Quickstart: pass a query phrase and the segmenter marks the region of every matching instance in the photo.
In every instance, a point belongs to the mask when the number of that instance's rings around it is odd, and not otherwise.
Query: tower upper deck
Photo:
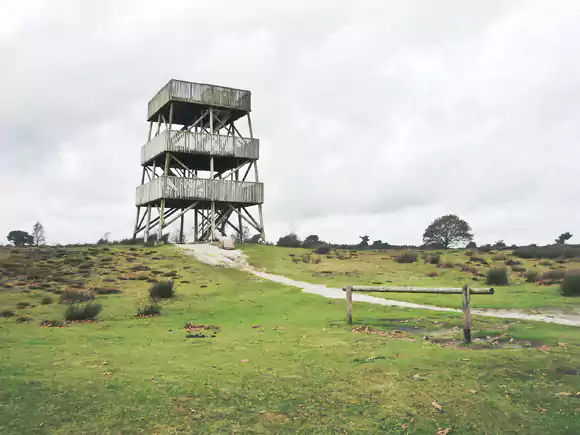
[[[170,106],[173,102],[173,124],[188,125],[210,107],[228,110],[231,114],[231,119],[238,119],[251,111],[251,91],[235,89],[227,87],[196,83],[172,79],[162,88],[158,92],[148,104],[148,121],[158,121],[159,114],[169,121]]]

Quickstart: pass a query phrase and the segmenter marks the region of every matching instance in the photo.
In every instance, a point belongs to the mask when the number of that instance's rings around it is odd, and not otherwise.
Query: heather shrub
[[[43,305],[48,305],[53,303],[53,298],[49,296],[46,296],[42,298],[40,302]]]
[[[417,261],[418,255],[416,252],[406,251],[398,255],[395,259],[395,261],[399,263],[413,263]]]
[[[505,261],[505,264],[508,266],[514,266],[521,265],[521,262],[513,259],[509,259]]]
[[[149,289],[150,298],[154,300],[165,299],[171,298],[175,296],[175,293],[173,281],[169,280],[170,281],[154,282]]]
[[[65,321],[71,321],[95,320],[98,315],[102,309],[102,305],[89,303],[85,305],[77,304],[70,304],[67,308],[65,312]]]
[[[139,308],[136,315],[138,317],[143,317],[159,315],[161,314],[161,306],[155,302],[151,302],[151,303]]]
[[[316,248],[314,251],[317,254],[323,255],[327,255],[330,253],[331,249],[331,247],[327,245],[323,245]]]
[[[64,291],[60,295],[60,302],[74,303],[79,302],[86,302],[94,299],[94,294],[91,292],[81,291],[68,289]]]
[[[525,274],[526,282],[536,283],[539,279],[539,272],[535,271],[530,271]]]
[[[428,255],[426,260],[431,264],[439,264],[440,262],[440,255],[438,254],[432,254]]]
[[[562,296],[580,296],[580,275],[575,274],[573,275],[569,275],[564,278],[560,288]]]
[[[486,283],[488,285],[509,285],[508,278],[508,274],[506,268],[491,268],[487,274]]]
[[[541,277],[542,280],[555,281],[561,281],[566,276],[566,272],[563,270],[550,270],[545,272],[544,272]]]

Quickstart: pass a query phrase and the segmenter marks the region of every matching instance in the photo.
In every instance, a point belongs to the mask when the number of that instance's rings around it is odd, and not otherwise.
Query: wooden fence
[[[353,307],[352,292],[381,292],[404,293],[420,293],[443,294],[459,294],[463,295],[462,308],[464,315],[464,338],[467,343],[471,343],[471,322],[470,299],[470,295],[474,294],[483,295],[490,295],[494,294],[494,288],[470,288],[466,285],[462,288],[425,288],[403,287],[364,286],[349,286],[343,288],[346,294],[347,306],[347,323],[352,325],[352,313]]]

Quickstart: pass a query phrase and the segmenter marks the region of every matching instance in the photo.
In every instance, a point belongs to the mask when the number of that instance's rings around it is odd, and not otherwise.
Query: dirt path
[[[344,299],[345,295],[342,289],[329,287],[322,285],[299,281],[283,276],[263,272],[248,264],[246,256],[240,250],[233,250],[229,251],[218,249],[217,246],[206,244],[187,244],[180,246],[188,253],[192,255],[201,262],[219,267],[231,267],[240,269],[264,279],[283,284],[300,288],[305,292],[314,294],[333,299]],[[553,323],[572,326],[580,326],[580,314],[569,314],[557,311],[529,314],[522,310],[512,309],[476,309],[471,312],[476,315],[492,317],[538,321],[548,323]],[[365,302],[387,306],[425,309],[434,311],[461,312],[461,310],[451,308],[425,305],[402,301],[392,300],[356,293],[352,295],[354,301]]]

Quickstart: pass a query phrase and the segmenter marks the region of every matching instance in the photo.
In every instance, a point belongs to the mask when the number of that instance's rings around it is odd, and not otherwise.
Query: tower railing
[[[154,179],[142,185],[137,187],[136,196],[136,201],[137,205],[144,205],[162,198],[180,200],[193,200],[226,202],[246,204],[262,204],[264,197],[263,184],[258,182],[249,182],[218,180],[195,178],[186,178],[169,176],[167,177],[163,176]]]
[[[166,130],[153,138],[142,147],[141,154],[141,163],[145,164],[155,157],[164,152],[173,152],[192,153],[221,156],[227,156],[254,160],[259,158],[259,139],[244,138],[214,134],[187,132],[177,137],[173,134],[174,130]]]

